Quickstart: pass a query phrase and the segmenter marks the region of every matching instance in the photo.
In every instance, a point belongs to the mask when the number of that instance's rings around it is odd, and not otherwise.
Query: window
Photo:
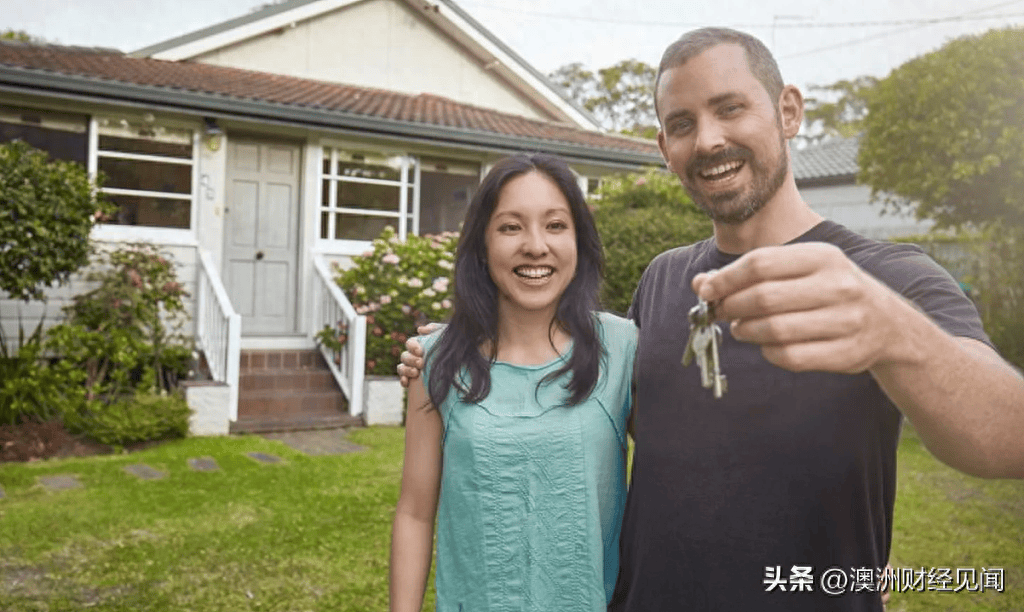
[[[52,159],[76,162],[85,168],[88,157],[87,117],[80,115],[64,114],[25,108],[19,108],[0,106],[0,142],[9,142],[15,140],[21,140],[32,146],[48,153]]]
[[[125,119],[117,120],[102,119],[98,121],[97,162],[96,169],[105,177],[101,190],[120,209],[111,217],[103,221],[108,224],[183,229],[191,228],[194,175],[194,147],[192,130],[172,128],[143,121],[132,123]]]
[[[421,162],[419,224],[419,234],[438,234],[445,231],[458,231],[463,221],[470,202],[480,182],[480,165],[457,161],[423,158]]]
[[[364,152],[355,152],[324,148],[320,219],[320,238],[327,240],[346,240],[369,241],[375,239],[388,226],[395,228],[402,240],[411,229],[414,205],[415,160],[409,156]]]

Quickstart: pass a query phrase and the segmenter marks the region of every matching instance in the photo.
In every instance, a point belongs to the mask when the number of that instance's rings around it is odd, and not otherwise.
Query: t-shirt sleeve
[[[889,253],[882,264],[869,271],[923,311],[941,328],[952,336],[976,339],[994,348],[983,327],[977,308],[953,277],[943,268],[926,254],[918,249],[914,248]]]

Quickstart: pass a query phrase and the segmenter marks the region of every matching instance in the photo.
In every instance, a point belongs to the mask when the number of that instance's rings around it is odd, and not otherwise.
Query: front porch
[[[247,337],[243,351],[242,317],[233,306],[209,252],[199,249],[195,299],[195,343],[202,360],[208,367],[210,382],[186,384],[186,396],[193,411],[192,433],[206,435],[340,427],[382,421],[367,413],[373,410],[364,403],[365,344],[366,326],[365,316],[359,315],[331,277],[329,265],[323,257],[313,256],[313,273],[304,287],[311,307],[304,334],[290,337],[287,344],[298,345],[294,348],[276,348],[272,342],[261,343],[258,338]],[[338,351],[319,344],[314,336],[325,327],[347,329],[348,340]]]

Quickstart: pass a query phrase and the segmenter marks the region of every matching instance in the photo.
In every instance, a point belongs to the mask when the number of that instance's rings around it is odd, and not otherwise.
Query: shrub
[[[631,174],[605,179],[602,183],[594,209],[595,220],[603,243],[605,255],[605,280],[602,291],[602,300],[604,307],[614,312],[625,313],[644,269],[656,255],[668,249],[693,243],[708,237],[713,233],[711,221],[688,197],[676,177],[661,170],[652,169],[642,174]]]
[[[134,395],[108,403],[97,401],[89,402],[85,410],[67,424],[72,428],[104,444],[119,446],[140,442],[184,437],[188,434],[190,410],[185,399],[180,393],[160,394],[148,390],[138,389]]]
[[[71,275],[87,263],[90,253],[89,232],[98,217],[113,211],[114,207],[102,199],[89,178],[85,169],[74,163],[49,159],[46,153],[33,148],[22,141],[0,144],[0,233],[0,288],[14,299],[29,300],[43,300],[45,287],[66,282]]]
[[[48,367],[50,360],[44,354],[44,336],[43,329],[44,315],[30,335],[26,336],[19,316],[19,336],[17,340],[17,348],[11,355],[4,349],[0,358],[0,424],[16,425],[31,421],[45,422],[61,417],[69,407],[78,405],[83,396],[83,391],[77,371]],[[7,341],[0,332],[0,345]]]
[[[405,242],[400,241],[392,228],[388,227],[373,243],[372,250],[354,259],[352,268],[338,271],[336,280],[359,314],[367,316],[366,374],[394,375],[406,338],[416,334],[417,325],[430,321],[440,321],[448,318],[451,308],[453,263],[458,234],[449,231],[440,235],[408,236]],[[340,346],[347,339],[346,330],[329,329],[320,332],[320,341],[333,342]]]
[[[94,290],[77,296],[67,310],[68,320],[50,330],[48,345],[69,366],[81,370],[84,375],[85,399],[90,401],[102,396],[113,398],[133,393],[145,371],[152,370],[156,387],[165,390],[174,388],[178,378],[187,372],[190,343],[179,333],[188,317],[182,300],[188,295],[177,280],[173,263],[154,247],[147,245],[129,245],[100,256],[99,267],[86,278],[99,284]]]

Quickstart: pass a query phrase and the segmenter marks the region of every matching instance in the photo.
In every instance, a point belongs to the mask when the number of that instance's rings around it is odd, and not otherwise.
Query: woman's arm
[[[393,525],[390,572],[390,612],[420,612],[432,558],[434,526],[439,494],[442,459],[441,450],[442,430],[443,426],[439,412],[429,403],[422,379],[416,378],[409,384],[406,423],[405,451],[401,489]]]

